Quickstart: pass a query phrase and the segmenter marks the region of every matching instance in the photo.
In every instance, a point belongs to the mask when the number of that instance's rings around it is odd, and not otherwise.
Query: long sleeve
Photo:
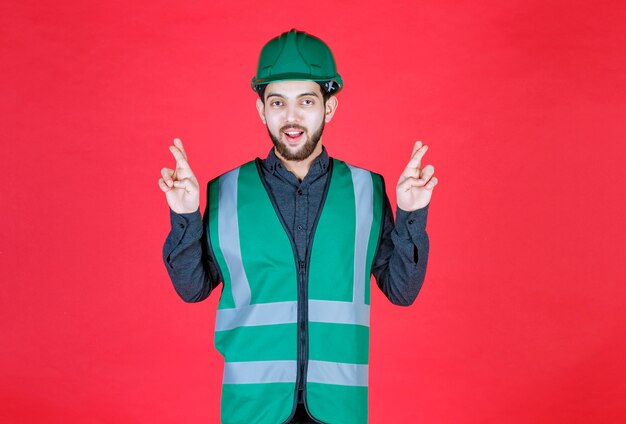
[[[170,278],[178,295],[186,302],[198,302],[204,300],[218,284],[222,281],[219,269],[212,255],[208,252],[205,228],[199,209],[192,213],[178,214],[170,209],[171,230],[166,239],[163,248],[163,259]]]
[[[429,250],[429,240],[426,229],[428,206],[411,212],[397,208],[395,225],[389,200],[385,192],[384,201],[382,237],[371,268],[379,287],[389,300],[395,305],[408,306],[414,302],[422,286],[426,272]]]

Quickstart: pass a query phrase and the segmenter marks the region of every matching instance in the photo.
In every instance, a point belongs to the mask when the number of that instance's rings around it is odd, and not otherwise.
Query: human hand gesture
[[[417,141],[414,145],[410,160],[399,179],[396,189],[397,204],[400,209],[410,212],[424,207],[428,205],[434,188],[438,182],[437,178],[433,176],[434,172],[434,167],[430,164],[421,169],[421,160],[428,149],[428,145],[422,145],[422,141]]]
[[[160,188],[165,194],[169,207],[178,214],[195,212],[199,207],[199,184],[187,161],[187,156],[183,146],[182,141],[178,138],[174,138],[174,145],[169,148],[176,160],[176,169],[164,168],[160,171],[162,176],[158,182]]]

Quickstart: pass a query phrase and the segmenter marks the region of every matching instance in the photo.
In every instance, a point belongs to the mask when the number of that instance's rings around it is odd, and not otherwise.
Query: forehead
[[[296,97],[304,93],[314,92],[320,97],[322,97],[321,89],[319,84],[313,81],[307,80],[290,80],[288,81],[279,81],[268,84],[265,91],[266,98],[273,94],[276,95],[280,95],[287,98],[292,97]]]

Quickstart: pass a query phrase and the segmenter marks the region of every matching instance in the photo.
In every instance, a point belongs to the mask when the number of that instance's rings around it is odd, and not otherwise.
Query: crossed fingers
[[[182,141],[178,138],[174,138],[174,145],[168,147],[169,148],[176,160],[177,168],[189,168],[189,165],[187,161],[187,155],[183,146]]]
[[[158,182],[161,189],[165,192],[169,191],[172,187],[179,188],[185,188],[184,182],[179,180],[187,176],[187,174],[192,174],[191,169],[187,160],[187,155],[182,142],[179,138],[174,138],[174,145],[168,146],[176,161],[176,169],[166,168],[162,168],[161,173],[161,177]]]
[[[403,178],[420,178],[420,171],[421,161],[424,155],[428,149],[428,145],[422,145],[421,141],[417,141],[414,146],[410,159],[402,174]]]
[[[428,190],[432,190],[438,181],[436,177],[433,177],[435,169],[433,165],[428,165],[421,169],[421,162],[423,157],[428,150],[428,146],[421,143],[421,141],[417,141],[414,145],[410,159],[401,176],[402,180],[400,184],[404,191],[408,191],[413,187],[423,187]]]

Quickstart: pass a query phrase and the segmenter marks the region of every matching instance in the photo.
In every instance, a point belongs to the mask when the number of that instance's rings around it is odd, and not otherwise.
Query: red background
[[[254,108],[255,95],[248,87],[263,43],[293,26],[319,36],[332,47],[345,83],[337,113],[323,137],[330,154],[384,174],[393,203],[395,183],[417,138],[431,145],[424,162],[434,164],[440,181],[430,207],[431,254],[425,285],[411,308],[394,307],[375,289],[373,294],[370,409],[371,423],[617,423],[626,421],[625,303],[624,156],[626,96],[626,9],[621,1],[320,1],[308,3],[265,1],[67,2],[37,1],[2,2],[0,13],[2,167],[0,272],[3,294],[0,300],[0,421],[34,423],[216,423],[218,416],[222,363],[211,342],[217,296],[191,306],[176,296],[160,256],[169,227],[167,203],[157,184],[161,168],[175,164],[167,147],[175,136],[184,139],[192,167],[203,187],[210,178],[268,151],[271,144]]]

